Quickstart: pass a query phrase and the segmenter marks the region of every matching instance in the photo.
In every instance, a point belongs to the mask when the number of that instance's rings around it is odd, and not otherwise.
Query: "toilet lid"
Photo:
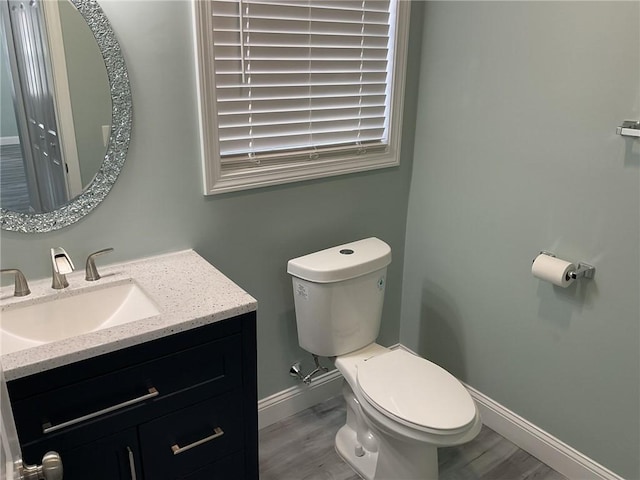
[[[475,419],[476,407],[469,393],[459,381],[444,369],[422,358],[402,350],[395,350],[373,357],[358,364],[357,381],[361,391],[369,402],[378,410],[404,423],[408,423],[415,426],[441,430],[456,430],[465,427]]]

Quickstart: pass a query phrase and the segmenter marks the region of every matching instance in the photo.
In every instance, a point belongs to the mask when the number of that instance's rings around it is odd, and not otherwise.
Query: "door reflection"
[[[19,172],[17,154],[22,153],[23,174],[25,179],[29,202],[28,208],[22,201],[15,207],[20,211],[52,211],[69,200],[69,186],[67,181],[66,166],[60,146],[54,92],[50,50],[42,3],[33,1],[9,0],[3,7],[3,43],[5,47],[3,64],[8,67],[11,83],[16,126],[21,149],[4,147],[2,153],[8,153],[8,157],[2,156],[3,161],[11,171]]]

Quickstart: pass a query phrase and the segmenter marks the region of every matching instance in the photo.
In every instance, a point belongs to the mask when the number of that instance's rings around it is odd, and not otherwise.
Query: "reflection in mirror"
[[[0,0],[2,47],[0,54],[0,193],[1,226],[5,229],[27,232],[42,232],[60,228],[76,221],[93,209],[108,193],[124,162],[129,141],[131,122],[131,104],[128,77],[119,46],[104,14],[94,0]]]
[[[19,0],[8,0],[9,21],[5,25],[3,43],[14,48],[4,48],[1,62],[3,79],[2,90],[3,101],[0,108],[2,119],[2,144],[0,148],[2,192],[0,203],[1,207],[20,212],[43,212],[55,210],[79,194],[91,182],[104,157],[110,126],[111,105],[107,73],[100,52],[91,32],[79,12],[66,0],[27,4]]]

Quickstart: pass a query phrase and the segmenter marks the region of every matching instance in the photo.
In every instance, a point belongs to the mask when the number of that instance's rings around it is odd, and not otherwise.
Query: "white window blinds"
[[[304,158],[310,160],[347,153],[362,154],[383,150],[387,147],[389,135],[390,89],[393,76],[392,63],[395,0],[211,0],[213,63],[218,152],[222,170],[272,161]]]
[[[204,191],[207,195],[388,167],[399,166],[410,9],[409,0],[199,0],[193,2],[195,31]]]

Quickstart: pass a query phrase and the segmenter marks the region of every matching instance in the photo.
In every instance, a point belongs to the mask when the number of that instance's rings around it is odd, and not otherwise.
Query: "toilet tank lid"
[[[388,244],[377,238],[369,238],[345,244],[330,248],[293,259],[288,262],[287,272],[296,277],[313,282],[320,283],[336,282],[358,277],[386,267],[391,261],[391,250]]]

